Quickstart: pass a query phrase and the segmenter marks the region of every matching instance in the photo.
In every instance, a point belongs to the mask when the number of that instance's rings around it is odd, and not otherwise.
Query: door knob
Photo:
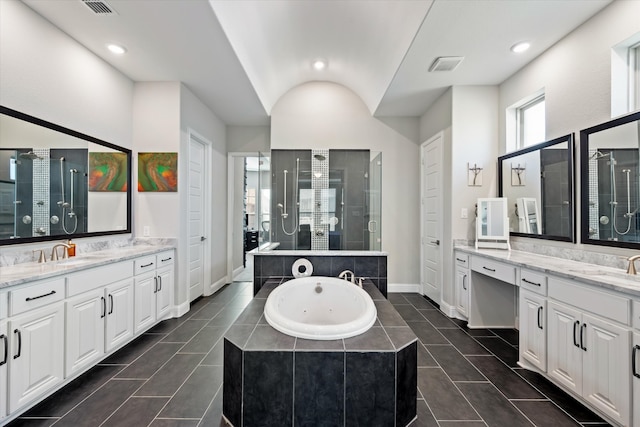
[[[431,243],[436,245],[439,246],[440,242],[439,240],[434,240],[436,241],[431,241]]]
[[[200,240],[203,241],[207,240],[206,239],[206,237],[205,236],[201,236]]]

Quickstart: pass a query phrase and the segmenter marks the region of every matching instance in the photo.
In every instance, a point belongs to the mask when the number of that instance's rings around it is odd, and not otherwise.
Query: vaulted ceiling
[[[498,85],[607,5],[611,0],[242,0],[106,0],[113,13],[96,13],[86,5],[97,0],[21,0],[49,21],[134,81],[181,81],[223,121],[231,125],[268,125],[271,110],[281,96],[294,87],[309,81],[330,81],[344,85],[360,96],[374,116],[421,116],[448,87],[455,85]],[[434,60],[442,56],[465,57],[454,71],[428,71]],[[117,43],[127,47],[126,55],[115,56],[106,49],[106,43]],[[531,49],[518,55],[510,51],[510,46],[521,41],[531,42]],[[319,58],[326,60],[329,66],[321,71],[314,70],[310,63]]]

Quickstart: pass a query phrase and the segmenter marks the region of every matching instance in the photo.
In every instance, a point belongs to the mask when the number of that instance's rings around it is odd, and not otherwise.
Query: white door
[[[158,287],[158,280],[154,270],[146,273],[139,275],[134,278],[134,333],[137,334],[145,330],[155,323],[156,319],[156,295]]]
[[[204,294],[204,243],[205,239],[204,230],[204,199],[205,157],[206,147],[192,135],[190,140],[189,159],[189,227],[188,225],[189,267],[188,271],[189,277],[189,300],[191,301]]]
[[[442,225],[442,182],[441,178],[443,157],[443,137],[441,132],[421,145],[421,232],[422,241],[421,248],[421,281],[423,294],[435,301],[440,304],[442,275],[441,265],[442,253],[440,242]]]
[[[548,312],[547,320],[548,324],[547,346],[548,354],[547,358],[548,374],[567,388],[577,394],[582,394],[582,377],[583,351],[580,347],[580,330],[582,317],[580,312],[567,306],[559,304],[549,300],[547,304]]]
[[[527,291],[521,288],[519,299],[519,326],[520,336],[519,343],[520,357],[525,359],[543,372],[546,372],[547,366],[547,345],[546,322],[545,318],[546,314],[546,298],[541,296]]]
[[[127,278],[127,280],[110,285],[106,287],[107,308],[106,317],[105,342],[105,350],[109,351],[129,341],[134,336],[134,301],[133,280]]]
[[[105,343],[104,338],[106,310],[106,302],[104,289],[100,288],[66,300],[66,337],[65,376],[68,377],[92,364],[104,354]]]

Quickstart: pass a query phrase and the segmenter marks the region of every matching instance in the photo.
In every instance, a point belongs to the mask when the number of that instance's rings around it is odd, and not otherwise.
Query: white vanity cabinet
[[[8,377],[8,402],[7,409],[10,414],[32,402],[62,382],[64,378],[64,278],[57,279],[41,281],[9,292],[9,317],[7,325],[9,338]]]
[[[633,314],[633,318],[632,322],[634,330],[633,331],[633,339],[631,351],[632,363],[633,402],[633,427],[640,427],[640,301],[634,301],[632,310]]]
[[[543,372],[547,371],[547,300],[546,296],[547,288],[547,277],[543,274],[522,268],[520,274],[519,315],[519,351],[520,361],[524,360]]]
[[[469,270],[469,255],[461,252],[455,252],[455,297],[456,309],[459,314],[465,318],[468,318],[469,298],[469,283],[470,279]]]
[[[631,412],[631,331],[628,325],[631,307],[630,298],[597,290],[580,284],[560,279],[549,278],[548,323],[548,375],[569,390],[581,396],[593,406],[621,425],[630,426]]]
[[[0,319],[0,396],[2,396],[0,399],[0,423],[7,413],[6,409],[7,399],[6,400],[7,393],[7,373],[9,354],[9,339],[7,325],[5,320]]]
[[[66,301],[66,350],[65,377],[69,377],[90,367],[107,352],[128,342],[133,336],[133,261],[126,261],[70,275],[67,279],[68,297]]]
[[[174,251],[170,250],[154,255],[141,258],[136,260],[134,269],[136,275],[134,280],[135,284],[135,334],[140,333],[170,313],[174,278]]]

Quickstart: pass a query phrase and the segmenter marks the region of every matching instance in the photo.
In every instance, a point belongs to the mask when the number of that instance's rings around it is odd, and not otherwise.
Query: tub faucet
[[[58,256],[58,252],[57,247],[62,247],[64,248],[63,253],[63,259],[67,259],[68,258],[68,254],[67,249],[71,248],[68,244],[64,243],[59,243],[55,245],[54,245],[52,249],[51,257],[51,261],[56,261],[60,258]]]
[[[346,280],[351,282],[355,284],[355,277],[354,273],[350,270],[344,270],[339,274],[338,278]],[[350,278],[346,278],[349,277],[350,275]]]
[[[635,264],[635,260],[640,259],[640,255],[636,255],[628,258],[629,264],[627,272],[627,274],[631,275],[635,275],[637,274]]]

